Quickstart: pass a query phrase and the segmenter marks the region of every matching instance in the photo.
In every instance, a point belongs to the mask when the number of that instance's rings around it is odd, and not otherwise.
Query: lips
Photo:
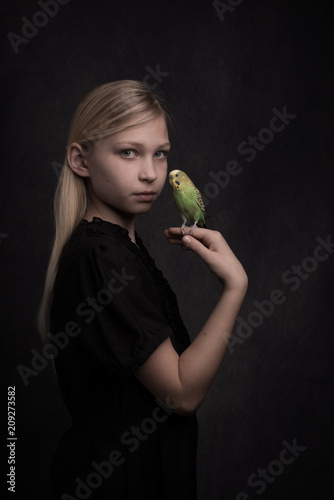
[[[157,194],[153,191],[142,191],[144,192],[136,193],[134,195],[139,201],[148,202],[152,201],[155,198],[153,197]]]

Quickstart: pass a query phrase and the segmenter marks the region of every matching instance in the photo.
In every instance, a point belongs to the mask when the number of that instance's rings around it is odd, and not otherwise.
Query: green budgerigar
[[[200,193],[186,173],[180,170],[173,170],[169,175],[169,182],[173,188],[173,195],[174,201],[181,215],[183,222],[181,229],[182,233],[185,234],[185,229],[187,221],[191,223],[190,233],[191,235],[197,225],[206,228],[205,217],[205,207]]]

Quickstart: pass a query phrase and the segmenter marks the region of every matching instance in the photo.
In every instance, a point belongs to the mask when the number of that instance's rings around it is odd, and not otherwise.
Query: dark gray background
[[[42,349],[34,321],[46,270],[53,232],[52,199],[57,180],[54,165],[63,161],[70,116],[81,97],[94,87],[107,81],[128,78],[141,80],[159,65],[165,76],[147,81],[166,97],[174,122],[169,169],[180,168],[188,172],[200,190],[209,190],[210,172],[219,173],[230,160],[237,160],[242,170],[208,202],[208,226],[221,231],[243,264],[249,276],[249,289],[239,316],[245,321],[256,308],[253,302],[267,300],[274,289],[280,289],[287,299],[243,341],[227,352],[215,382],[198,412],[200,428],[198,460],[199,500],[235,500],[241,491],[253,499],[321,499],[332,493],[333,447],[333,307],[333,255],[302,276],[294,291],[281,277],[295,265],[309,266],[318,239],[333,235],[333,173],[332,42],[330,33],[333,23],[329,1],[245,0],[219,17],[211,1],[69,1],[15,54],[6,33],[21,35],[24,15],[30,21],[41,8],[36,1],[1,2],[2,88],[1,208],[0,239],[1,283],[1,349],[6,385],[17,386],[17,499],[47,500],[47,473],[56,443],[69,424],[51,367],[42,371],[25,387],[17,371],[17,364],[30,365],[32,348]],[[219,294],[219,284],[197,257],[167,244],[162,229],[182,222],[172,202],[171,186],[167,187],[149,214],[138,221],[138,231],[178,295],[181,313],[192,337],[200,330]],[[285,441],[307,448],[259,495],[257,487],[247,484],[249,476],[278,459]],[[277,132],[254,159],[237,151],[240,144],[269,125],[274,108],[282,112],[285,106],[295,116],[282,132]],[[2,409],[6,414],[6,397],[4,393]]]

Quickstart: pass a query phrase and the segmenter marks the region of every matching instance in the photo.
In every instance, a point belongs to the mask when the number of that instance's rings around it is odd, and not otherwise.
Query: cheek
[[[128,193],[131,188],[131,180],[125,175],[114,175],[109,173],[105,174],[103,182],[104,184],[103,190],[106,195],[110,195],[116,199],[120,199]]]
[[[122,186],[124,178],[124,175],[123,175],[116,170],[116,172],[109,168],[102,167],[102,168],[96,171],[95,174],[95,179],[97,186],[98,184],[101,189],[104,185],[108,188],[115,186]]]
[[[165,167],[159,171],[158,180],[162,187],[165,183],[167,177],[167,173],[168,169],[167,166]]]
[[[115,180],[111,174],[107,171],[102,169],[99,171],[95,171],[91,176],[91,182],[93,190],[97,196],[102,199],[106,199],[110,194],[114,195],[118,191],[117,184],[115,184]]]

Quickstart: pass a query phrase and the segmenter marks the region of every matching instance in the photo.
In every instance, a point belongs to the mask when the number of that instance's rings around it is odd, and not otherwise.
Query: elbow
[[[174,414],[175,413],[181,416],[188,417],[194,415],[196,412],[197,408],[193,409],[183,409],[179,408],[181,409],[174,410]]]
[[[172,409],[173,412],[179,415],[184,416],[190,416],[195,414],[200,405],[200,402],[192,400],[183,400],[178,402]]]
[[[196,413],[196,412],[200,404],[194,404],[194,402],[184,400],[179,398],[171,399],[169,397],[165,399],[166,403],[158,397],[156,400],[161,407],[169,414],[174,413],[181,416],[190,416]]]

